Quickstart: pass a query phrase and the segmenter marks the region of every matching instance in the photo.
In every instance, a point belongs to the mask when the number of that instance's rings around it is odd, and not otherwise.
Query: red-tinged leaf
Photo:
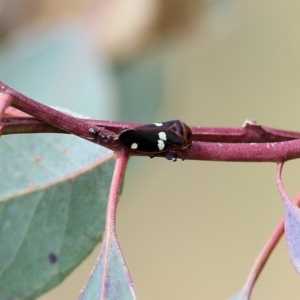
[[[300,273],[300,211],[299,207],[294,204],[285,191],[281,180],[281,176],[282,164],[280,164],[278,168],[277,177],[277,184],[283,203],[284,207],[285,225],[284,223],[285,231],[285,235],[288,251],[293,265],[298,273]]]
[[[245,290],[244,288],[240,290],[236,293],[236,294],[228,299],[229,300],[249,300],[250,298],[249,290]]]
[[[298,273],[300,273],[300,210],[297,206],[292,203],[290,199],[282,198],[283,200],[285,212],[285,236],[290,257],[291,260]]]
[[[106,238],[103,242],[99,257],[86,285],[80,294],[78,300],[86,300],[103,299],[107,300],[118,299],[131,300],[136,299],[132,286],[132,281],[124,260],[118,243],[115,235],[111,235],[108,242]]]

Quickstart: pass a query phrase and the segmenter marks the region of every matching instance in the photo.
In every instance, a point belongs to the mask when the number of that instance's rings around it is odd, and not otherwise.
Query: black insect
[[[148,154],[152,157],[161,154],[167,159],[176,161],[178,157],[184,160],[184,157],[180,151],[191,146],[192,140],[192,133],[190,128],[183,122],[179,120],[173,120],[171,121],[149,124],[130,129],[123,130],[119,135],[119,140],[121,144],[137,152]]]

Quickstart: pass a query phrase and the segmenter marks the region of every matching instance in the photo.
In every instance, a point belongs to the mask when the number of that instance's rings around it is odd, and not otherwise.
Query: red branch
[[[218,128],[194,126],[190,126],[193,134],[193,142],[191,147],[182,151],[182,153],[186,159],[201,160],[264,162],[280,162],[300,157],[300,133],[291,131],[280,130],[262,126],[251,120],[247,120],[242,127],[236,128]],[[121,130],[138,126],[143,124],[137,123],[117,122],[76,118],[67,114],[49,107],[33,100],[12,89],[0,81],[0,114],[3,115],[0,125],[2,134],[36,133],[39,132],[71,133],[78,136],[116,151],[120,151],[123,147],[118,141],[118,135]],[[16,108],[28,115],[22,116],[14,112],[7,116],[5,109],[10,106]],[[95,137],[89,130],[92,128],[101,131],[100,137]],[[129,154],[143,156],[147,155],[129,150]]]

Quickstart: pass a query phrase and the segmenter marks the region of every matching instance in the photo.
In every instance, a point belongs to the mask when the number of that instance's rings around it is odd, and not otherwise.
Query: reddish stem
[[[112,179],[109,196],[108,201],[107,211],[108,213],[107,215],[105,228],[110,230],[110,232],[115,232],[116,212],[119,194],[120,189],[123,178],[128,160],[129,157],[127,152],[126,152],[122,150],[122,151],[115,153],[116,163]]]
[[[217,143],[197,142],[193,142],[192,147],[183,151],[183,155],[188,159],[199,160],[232,161],[239,162],[276,162],[285,161],[298,158],[300,157],[300,140],[296,140],[273,143]]]
[[[195,126],[191,126],[193,137],[193,142],[190,148],[182,151],[183,156],[187,159],[200,160],[232,161],[277,162],[298,158],[300,157],[300,133],[275,129],[262,126],[251,120],[247,120],[241,128],[212,128]],[[2,94],[1,100],[4,100],[5,105],[0,106],[0,110],[11,103],[12,106],[36,118],[32,119],[28,118],[20,123],[20,119],[13,119],[3,118],[1,123],[2,127],[2,133],[6,134],[31,132],[62,132],[71,133],[116,151],[120,151],[124,146],[119,143],[118,139],[118,135],[121,130],[141,125],[140,123],[130,123],[83,119],[76,118],[37,102],[21,94],[4,84],[0,82],[0,90]],[[148,156],[146,154],[137,152],[130,149],[128,151],[130,155]],[[91,128],[102,133],[97,137],[90,132]],[[38,124],[37,119],[43,122]],[[42,125],[44,121],[48,125]]]
[[[270,236],[259,254],[256,259],[251,269],[243,288],[243,290],[240,296],[240,299],[244,299],[245,295],[247,295],[247,299],[250,299],[251,294],[255,284],[264,267],[264,266],[267,262],[271,254],[278,243],[283,234],[284,230],[284,218],[282,217],[278,223]]]
[[[109,251],[111,250],[110,243],[114,238],[117,242],[116,231],[116,213],[119,194],[120,189],[125,171],[129,156],[127,152],[121,151],[116,153],[116,162],[115,166],[109,194],[108,203],[106,213],[105,230],[102,247],[101,251],[104,251],[103,260],[104,264],[103,269],[105,273],[103,275],[101,285],[101,291],[100,300],[106,300],[106,289],[105,287],[109,279],[108,270],[109,270],[108,265],[110,263],[109,256]],[[132,285],[132,281],[129,272],[128,275]]]

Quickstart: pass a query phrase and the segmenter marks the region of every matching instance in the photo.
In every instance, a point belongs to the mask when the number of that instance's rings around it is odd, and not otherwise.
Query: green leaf
[[[33,299],[61,282],[92,250],[101,239],[104,225],[107,200],[114,163],[111,152],[96,145],[70,135],[34,134],[36,135],[18,135],[1,138],[0,151],[0,258],[0,299]]]
[[[131,278],[123,257],[115,234],[111,234],[104,239],[98,259],[90,276],[86,285],[80,294],[78,300],[88,300],[101,299],[112,300],[116,299],[129,300],[134,300],[136,299]],[[100,285],[105,282],[104,286]]]

